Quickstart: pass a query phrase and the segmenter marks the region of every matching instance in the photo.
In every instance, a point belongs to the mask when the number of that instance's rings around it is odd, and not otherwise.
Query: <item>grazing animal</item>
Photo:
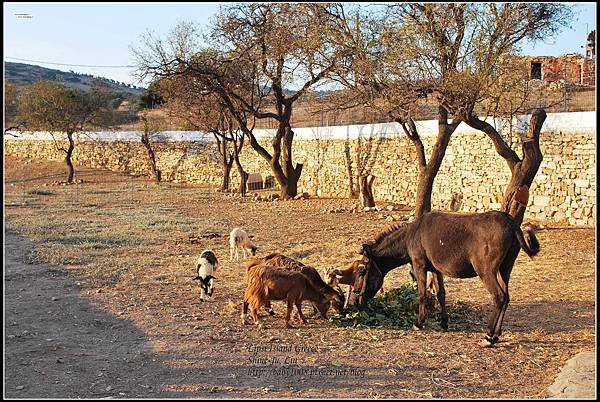
[[[320,292],[334,295],[336,294],[340,297],[332,299],[332,306],[340,315],[343,311],[345,299],[343,292],[334,289],[326,283],[325,283],[317,270],[298,261],[279,253],[272,253],[260,259],[255,260],[254,264],[256,265],[260,260],[261,264],[275,266],[304,274]],[[313,307],[315,312],[320,315],[318,308],[314,302]],[[328,317],[320,316],[324,318]]]
[[[348,264],[346,268],[340,269],[337,268],[329,271],[327,275],[328,280],[327,281],[328,285],[332,287],[338,287],[338,289],[340,285],[348,285],[348,294],[351,294],[353,291],[353,286],[357,279],[360,273],[362,273],[366,268],[363,262],[359,259],[352,262]],[[345,307],[347,307],[348,302],[349,298],[347,298]],[[384,291],[383,287],[381,287],[380,292],[383,293]]]
[[[231,231],[230,236],[229,242],[230,248],[230,260],[234,260],[234,252],[235,254],[235,260],[239,262],[239,251],[241,248],[243,255],[244,260],[249,253],[253,256],[256,255],[257,248],[255,244],[252,243],[248,236],[247,232],[241,228],[237,227]]]
[[[534,232],[528,232],[525,236],[520,227],[508,213],[496,211],[489,212],[473,214],[429,212],[404,225],[394,226],[378,235],[374,241],[362,245],[363,262],[367,268],[355,281],[354,288],[361,290],[351,295],[351,304],[360,303],[373,297],[381,285],[386,274],[394,268],[408,263],[412,263],[417,281],[418,293],[418,318],[415,324],[415,329],[422,329],[425,317],[425,309],[427,272],[431,272],[438,290],[436,295],[441,308],[441,327],[447,329],[448,317],[445,305],[445,290],[443,284],[443,275],[455,278],[472,278],[478,275],[493,298],[494,310],[490,317],[484,343],[486,347],[498,342],[505,313],[509,300],[508,282],[517,256],[521,248],[531,257],[539,253],[540,247]]]
[[[216,279],[213,275],[218,266],[218,261],[215,254],[212,250],[204,250],[201,254],[196,263],[197,276],[192,279],[200,281],[201,292],[199,300],[204,301],[205,294],[211,298],[214,290],[214,280]]]
[[[315,303],[321,315],[325,317],[331,302],[335,299],[339,299],[337,292],[330,294],[320,292],[304,274],[278,267],[260,264],[249,267],[247,274],[247,285],[244,297],[241,317],[243,324],[248,324],[246,317],[249,309],[255,324],[260,326],[258,311],[260,307],[273,300],[287,300],[287,312],[285,318],[285,324],[287,328],[292,327],[289,323],[292,310],[295,304],[299,316],[303,323],[307,322],[301,310],[302,301],[307,300]]]
[[[432,273],[428,271],[427,274],[427,291],[431,293],[434,297],[437,293],[437,281],[434,280],[434,277]],[[416,273],[415,275],[414,268],[411,266],[409,273],[410,278],[413,282],[417,282]]]

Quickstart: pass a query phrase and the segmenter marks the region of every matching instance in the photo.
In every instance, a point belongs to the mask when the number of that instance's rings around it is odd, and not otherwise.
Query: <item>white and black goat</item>
[[[236,227],[231,231],[230,236],[229,242],[230,248],[230,260],[234,260],[234,253],[235,255],[235,260],[239,262],[239,250],[241,249],[245,259],[250,253],[252,256],[256,256],[257,247],[249,238],[247,233],[241,227]]]
[[[218,266],[218,261],[215,254],[212,250],[204,250],[201,254],[196,263],[197,276],[192,280],[199,280],[201,289],[200,300],[203,301],[206,294],[211,298],[214,290],[214,280],[216,279],[213,275]]]

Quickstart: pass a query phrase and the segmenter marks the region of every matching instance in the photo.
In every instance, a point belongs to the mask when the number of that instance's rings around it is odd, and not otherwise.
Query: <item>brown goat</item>
[[[343,292],[336,290],[323,281],[322,277],[316,269],[284,255],[276,252],[259,259],[265,265],[269,265],[278,267],[304,274],[319,291],[332,297],[332,306],[338,313],[342,313],[345,300],[344,297]],[[319,313],[317,307],[313,302],[313,306],[315,313]]]
[[[272,300],[287,300],[287,312],[285,318],[286,327],[292,327],[289,323],[294,304],[303,323],[307,322],[301,310],[301,304],[304,299],[315,303],[321,315],[326,316],[331,300],[336,296],[321,293],[304,274],[277,267],[266,265],[253,265],[248,267],[247,276],[247,287],[245,293],[241,316],[243,324],[247,324],[246,318],[249,308],[255,324],[260,325],[258,313],[259,308]]]
[[[348,264],[346,268],[342,269],[333,269],[328,272],[328,286],[337,287],[344,284],[349,286],[348,295],[352,292],[355,281],[360,271],[366,267],[361,258]],[[428,273],[427,280],[427,289],[432,295],[436,295],[438,287],[438,283],[437,282],[431,273]],[[414,279],[414,275],[411,268],[410,274]],[[384,293],[383,285],[379,292]],[[345,304],[344,307],[348,307]]]
[[[360,260],[355,260],[347,265],[347,267],[343,269],[334,269],[329,271],[327,275],[328,279],[327,282],[329,286],[334,287],[339,287],[339,285],[348,285],[348,296],[353,290],[353,286],[359,273],[362,269],[366,269],[364,263]],[[383,287],[379,290],[382,294],[384,292]]]

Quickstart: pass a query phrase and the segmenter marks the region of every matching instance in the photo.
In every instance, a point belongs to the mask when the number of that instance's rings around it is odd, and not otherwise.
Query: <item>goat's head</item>
[[[339,287],[339,278],[343,276],[343,274],[340,269],[333,269],[327,272],[327,284],[330,286],[335,287]]]
[[[253,245],[252,247],[251,245],[250,251],[253,257],[254,256],[255,256],[257,251],[257,247]]]
[[[330,302],[332,307],[340,314],[344,313],[343,312],[344,307],[345,303],[345,295],[344,293],[338,285],[337,290],[333,290],[335,291],[326,295],[326,296]]]
[[[359,304],[374,297],[383,284],[383,275],[374,260],[370,244],[363,244],[361,250],[362,258],[353,262],[353,291],[348,298],[348,305],[354,305]]]

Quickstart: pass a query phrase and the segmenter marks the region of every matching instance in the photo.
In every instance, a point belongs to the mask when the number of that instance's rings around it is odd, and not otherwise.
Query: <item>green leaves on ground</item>
[[[417,317],[418,310],[417,295],[418,295],[416,283],[406,283],[397,288],[391,290],[368,301],[365,306],[360,309],[353,307],[349,309],[343,314],[338,314],[330,318],[330,322],[335,326],[360,328],[369,327],[382,327],[411,328]],[[458,301],[447,306],[450,319],[455,322],[465,318],[472,313],[471,307],[464,302]],[[427,302],[427,316],[430,324],[439,325],[440,310],[436,300],[432,296]]]

